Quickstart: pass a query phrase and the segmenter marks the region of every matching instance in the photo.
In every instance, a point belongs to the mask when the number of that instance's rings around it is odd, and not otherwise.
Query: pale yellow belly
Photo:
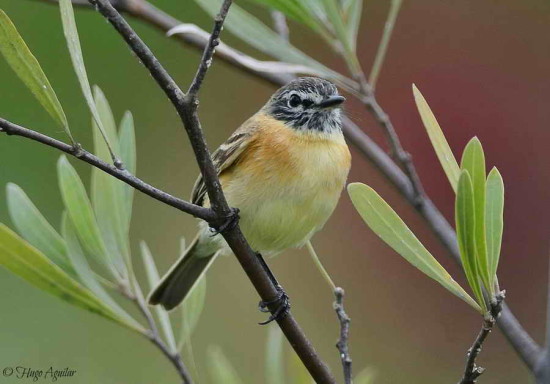
[[[338,201],[341,189],[328,191],[324,190],[306,188],[302,185],[296,185],[286,186],[282,191],[280,185],[268,183],[262,185],[255,185],[253,196],[243,193],[240,187],[230,187],[226,188],[227,197],[230,204],[240,209],[240,225],[243,232],[253,249],[268,255],[280,252],[288,248],[301,246],[316,232],[324,225],[332,213]]]
[[[350,153],[341,135],[327,139],[299,136],[288,128],[284,127],[278,132],[273,132],[273,126],[267,133],[258,135],[259,138],[252,143],[236,164],[223,172],[220,177],[224,192],[230,205],[240,209],[240,226],[245,236],[254,250],[267,255],[278,253],[288,248],[301,246],[310,239],[313,234],[322,228],[334,210],[345,185],[351,162]],[[213,239],[216,247],[227,247],[220,235]],[[204,239],[206,235],[206,225],[203,226]]]
[[[257,150],[247,156],[235,167],[221,177],[222,184],[230,205],[240,209],[240,225],[252,248],[265,254],[274,254],[288,248],[301,246],[310,239],[313,234],[321,229],[333,212],[344,187],[350,165],[349,152],[344,142],[311,142],[292,143],[287,147],[279,146],[277,151],[273,151],[273,141],[269,150]]]

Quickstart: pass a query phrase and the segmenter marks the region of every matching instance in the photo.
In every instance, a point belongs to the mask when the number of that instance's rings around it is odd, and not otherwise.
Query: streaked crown
[[[339,95],[336,86],[327,80],[313,77],[303,77],[292,81],[275,92],[263,109],[267,113],[279,120],[284,122],[289,126],[295,129],[303,131],[314,131],[328,133],[341,130],[341,114],[339,106],[345,101],[344,97]]]

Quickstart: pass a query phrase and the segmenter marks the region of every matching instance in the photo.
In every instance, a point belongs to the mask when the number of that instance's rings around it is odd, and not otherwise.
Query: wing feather
[[[212,155],[212,159],[217,170],[218,176],[237,161],[247,148],[257,129],[257,125],[254,118],[252,118],[247,121],[228,138]],[[201,174],[199,175],[194,186],[191,197],[191,203],[203,206],[207,191]]]

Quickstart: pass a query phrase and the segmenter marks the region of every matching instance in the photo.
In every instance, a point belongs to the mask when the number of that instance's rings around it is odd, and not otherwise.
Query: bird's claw
[[[260,301],[258,308],[260,312],[267,313],[271,312],[271,314],[267,320],[259,323],[261,325],[265,325],[270,323],[275,320],[281,319],[289,312],[290,308],[290,301],[288,296],[281,286],[277,284],[277,289],[278,293],[276,297],[272,300],[268,301]],[[276,309],[272,310],[269,308],[274,305],[277,305]]]
[[[239,212],[240,212],[238,208],[231,208],[231,212],[225,217],[225,221],[219,226],[217,227],[210,227],[210,231],[212,237],[229,230],[234,229],[237,224],[239,220]]]

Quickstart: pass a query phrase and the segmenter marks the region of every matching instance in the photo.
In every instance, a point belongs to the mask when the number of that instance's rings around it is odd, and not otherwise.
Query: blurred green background
[[[550,111],[548,107],[550,54],[549,44],[550,4],[544,0],[475,0],[448,2],[434,0],[404,1],[377,88],[378,100],[390,114],[406,149],[412,153],[427,192],[448,218],[452,219],[454,197],[422,126],[412,98],[411,83],[417,83],[433,109],[455,153],[459,153],[474,134],[483,142],[489,166],[498,165],[506,184],[505,231],[499,278],[515,315],[537,341],[543,342],[548,249],[548,223],[550,183],[548,153]],[[378,372],[377,383],[454,383],[462,373],[466,352],[480,326],[479,315],[402,260],[365,227],[344,194],[336,213],[313,241],[332,278],[347,290],[347,312],[353,318],[351,348],[355,371],[370,365]],[[78,371],[72,379],[59,379],[68,383],[177,383],[176,371],[148,341],[98,317],[72,307],[34,288],[0,269],[0,368],[17,365],[40,369],[69,367]],[[187,197],[198,171],[181,124],[168,101],[108,24],[95,12],[78,10],[77,19],[90,81],[103,89],[119,120],[126,108],[135,113],[139,177],[176,195]],[[262,383],[266,329],[255,324],[264,318],[256,309],[257,295],[233,257],[217,262],[209,273],[206,308],[192,341],[201,383],[209,382],[205,368],[205,351],[209,345],[221,345],[247,383]],[[0,7],[8,13],[45,70],[66,111],[74,134],[86,149],[91,147],[90,119],[70,63],[56,6],[29,0],[0,0]],[[316,347],[339,377],[341,371],[335,346],[338,326],[332,308],[332,294],[304,250],[295,250],[269,261],[292,299],[293,311]],[[202,91],[200,114],[207,138],[212,150],[261,105],[275,89],[216,60]],[[0,221],[9,223],[5,199],[5,183],[19,183],[52,223],[58,226],[62,207],[55,171],[58,152],[19,138],[0,137]],[[147,197],[137,193],[131,234],[136,257],[138,240],[147,240],[163,272],[177,256],[180,236],[193,237],[196,225],[193,219]],[[66,139],[8,67],[0,60],[0,113],[2,117],[59,138]],[[368,182],[386,198],[448,270],[462,283],[461,273],[419,217],[368,162],[355,153],[350,180]],[[199,54],[138,21],[132,24],[179,83],[185,85],[192,79]],[[488,369],[480,383],[529,383],[529,373],[498,330],[485,345],[480,362]],[[358,48],[365,69],[369,69],[387,14],[388,1],[366,1]],[[298,25],[291,25],[291,40],[300,48],[334,68],[344,71],[343,63],[331,56],[319,40]],[[210,29],[211,21],[192,1],[157,0],[153,3],[177,18]],[[382,131],[354,101],[347,103],[348,114],[372,137],[385,145]],[[227,33],[224,41],[262,58]],[[91,169],[73,161],[87,182]],[[19,380],[0,377],[0,382],[14,383]]]

